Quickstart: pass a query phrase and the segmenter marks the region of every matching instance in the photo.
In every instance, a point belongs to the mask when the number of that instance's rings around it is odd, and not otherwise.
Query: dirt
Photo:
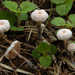
[[[23,70],[34,74],[30,74],[29,73],[27,74],[21,72],[17,72],[18,74],[19,75],[31,75],[35,74],[33,75],[75,75],[75,69],[74,65],[70,62],[69,57],[70,59],[70,56],[65,49],[64,44],[64,42],[63,41],[59,41],[56,36],[55,33],[56,30],[60,29],[60,28],[51,24],[50,22],[54,17],[58,17],[59,16],[55,10],[53,10],[50,20],[48,23],[47,27],[46,25],[47,30],[45,30],[42,34],[42,35],[44,38],[40,40],[39,39],[38,33],[37,30],[37,23],[32,20],[31,19],[30,15],[31,13],[32,12],[28,13],[28,20],[26,21],[22,21],[20,25],[24,27],[24,31],[13,31],[9,30],[8,32],[5,32],[5,38],[7,39],[4,39],[0,34],[0,57],[2,56],[10,45],[10,42],[12,42],[16,40],[20,41],[21,43],[21,49],[20,54],[26,58],[31,61],[34,66],[37,66],[37,68],[31,67],[22,59],[18,57],[15,58],[11,60],[14,64],[17,67],[15,68],[20,68],[18,69]],[[57,48],[57,52],[53,57],[52,55],[53,59],[52,64],[48,67],[42,67],[39,62],[38,59],[33,58],[31,54],[33,49],[35,49],[38,45],[38,44],[44,40],[45,38],[50,44],[54,44]],[[44,9],[48,9],[50,10],[51,8],[50,4],[50,0],[28,0],[37,4],[39,8]],[[0,75],[15,75],[14,71],[10,71],[12,70],[1,66],[0,67]],[[1,0],[0,3],[0,11],[7,11],[12,13],[14,13],[9,10],[1,3],[4,0]],[[67,17],[70,14],[74,14],[75,13],[74,8],[75,10],[75,5],[73,4],[72,8],[68,14],[67,15],[67,16],[64,16],[62,17],[66,20],[68,19]],[[9,61],[9,60],[4,57],[1,63],[2,63],[8,66],[12,67]],[[74,34],[75,29],[74,31],[75,28],[72,29],[73,34],[72,38],[70,40],[74,41],[75,39],[74,37],[75,33]],[[16,1],[18,4],[22,2],[23,1],[27,1],[25,0],[13,0],[11,1]],[[55,6],[55,4],[53,4],[53,9]],[[48,15],[50,12],[50,11],[47,11]],[[18,24],[17,23],[17,20],[16,23],[14,25]],[[45,21],[44,24],[46,23]],[[61,28],[63,28],[62,26]],[[33,31],[32,29],[33,29],[34,29]],[[31,29],[32,31],[31,33]],[[30,34],[30,38],[29,36]]]

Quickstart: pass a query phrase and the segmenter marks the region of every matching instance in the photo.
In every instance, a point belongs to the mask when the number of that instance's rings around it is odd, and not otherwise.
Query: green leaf
[[[13,26],[17,19],[17,16],[15,14],[4,11],[1,11],[0,14],[0,20],[3,19],[9,20],[10,24],[10,26]]]
[[[57,36],[57,32],[60,30],[56,30],[55,33]]]
[[[57,49],[55,45],[50,45],[51,50],[50,51],[50,55],[54,55],[57,51]]]
[[[10,27],[11,30],[16,31],[23,31],[25,29],[23,27],[19,27],[14,26]]]
[[[71,14],[69,15],[69,19],[75,26],[75,14]]]
[[[24,27],[17,27],[17,31],[23,31],[24,29]]]
[[[17,11],[18,4],[16,2],[10,1],[5,1],[1,3],[4,5],[6,6],[4,7],[8,7],[6,8],[11,9],[9,10],[14,12]]]
[[[20,18],[19,16],[20,22],[23,20],[27,20],[28,19],[28,15],[25,13],[21,13]]]
[[[62,16],[68,14],[68,13],[70,10],[72,6],[73,2],[73,0],[67,0],[64,4],[60,4],[56,6],[56,10],[58,14]]]
[[[15,31],[17,30],[17,27],[15,26],[13,26],[9,28],[12,30]]]
[[[48,67],[52,62],[52,56],[51,58],[48,54],[47,56],[43,56],[39,58],[39,60],[40,64],[44,67]]]
[[[58,4],[66,2],[68,0],[51,0],[53,3]]]
[[[54,18],[51,22],[51,24],[58,26],[64,26],[64,24],[66,24],[64,19],[60,17],[58,17]]]
[[[75,27],[72,23],[71,25],[71,22],[67,21],[67,24],[64,25],[68,28],[70,28]]]
[[[41,53],[45,52],[49,52],[50,51],[50,47],[47,43],[43,42],[41,42],[38,46],[38,51]]]
[[[32,51],[32,55],[33,57],[38,59],[40,57],[40,53],[39,53],[37,48]]]
[[[74,43],[75,45],[75,41],[67,41],[70,43]]]
[[[20,4],[21,10],[22,8],[22,13],[26,13],[33,10],[37,8],[37,5],[29,1],[24,1]]]

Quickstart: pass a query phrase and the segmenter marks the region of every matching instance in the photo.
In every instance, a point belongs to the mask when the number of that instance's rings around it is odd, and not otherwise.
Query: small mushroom
[[[69,43],[67,47],[67,50],[71,52],[71,61],[75,66],[75,64],[73,56],[74,58],[73,53],[75,50],[75,44],[73,43]]]
[[[34,10],[31,14],[32,21],[33,20],[36,22],[38,22],[37,28],[38,26],[38,32],[41,39],[41,31],[40,33],[41,29],[41,22],[45,22],[48,17],[49,17],[47,13],[44,9],[38,9]]]
[[[26,61],[27,63],[30,67],[35,67],[36,69],[36,66],[32,66],[34,65],[30,62],[32,61],[30,61],[26,58],[19,54],[20,52],[20,42],[16,40],[17,41],[12,42],[11,44],[6,51],[5,56],[9,61],[12,59],[13,59],[17,56],[20,58],[24,59],[25,63]]]
[[[10,24],[8,20],[0,20],[0,32],[2,36],[4,36],[4,32],[7,32],[9,30],[10,26]]]
[[[57,37],[59,40],[63,40],[65,45],[65,49],[66,48],[66,44],[69,39],[70,39],[72,35],[72,31],[68,29],[60,29],[57,33]]]
[[[31,14],[32,21],[33,20],[36,22],[45,22],[48,17],[48,16],[47,12],[43,9],[38,9],[34,10]]]

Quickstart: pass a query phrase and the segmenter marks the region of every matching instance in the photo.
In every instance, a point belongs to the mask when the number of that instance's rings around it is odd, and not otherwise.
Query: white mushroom
[[[66,50],[67,42],[71,37],[72,35],[72,31],[69,29],[60,29],[57,33],[57,37],[59,40],[63,40],[64,42],[65,48]]]
[[[71,52],[71,56],[70,54],[71,58],[71,62],[74,64],[75,64],[73,56],[73,52],[75,51],[75,43],[69,43],[67,47],[67,50]]]
[[[59,40],[66,40],[71,39],[69,38],[73,35],[72,34],[71,30],[67,29],[61,29],[57,32],[57,36]]]
[[[38,9],[34,10],[31,14],[32,21],[33,20],[36,22],[45,22],[48,17],[48,16],[47,12],[43,9]]]
[[[0,20],[0,34],[1,32],[4,36],[4,32],[7,32],[9,30],[10,26],[10,24],[8,20]]]

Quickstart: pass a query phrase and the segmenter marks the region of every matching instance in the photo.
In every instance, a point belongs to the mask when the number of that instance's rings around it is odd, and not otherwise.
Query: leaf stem
[[[44,28],[42,29],[44,30],[48,23],[50,19],[52,12],[53,5],[51,1],[51,9],[48,20],[47,21]]]

